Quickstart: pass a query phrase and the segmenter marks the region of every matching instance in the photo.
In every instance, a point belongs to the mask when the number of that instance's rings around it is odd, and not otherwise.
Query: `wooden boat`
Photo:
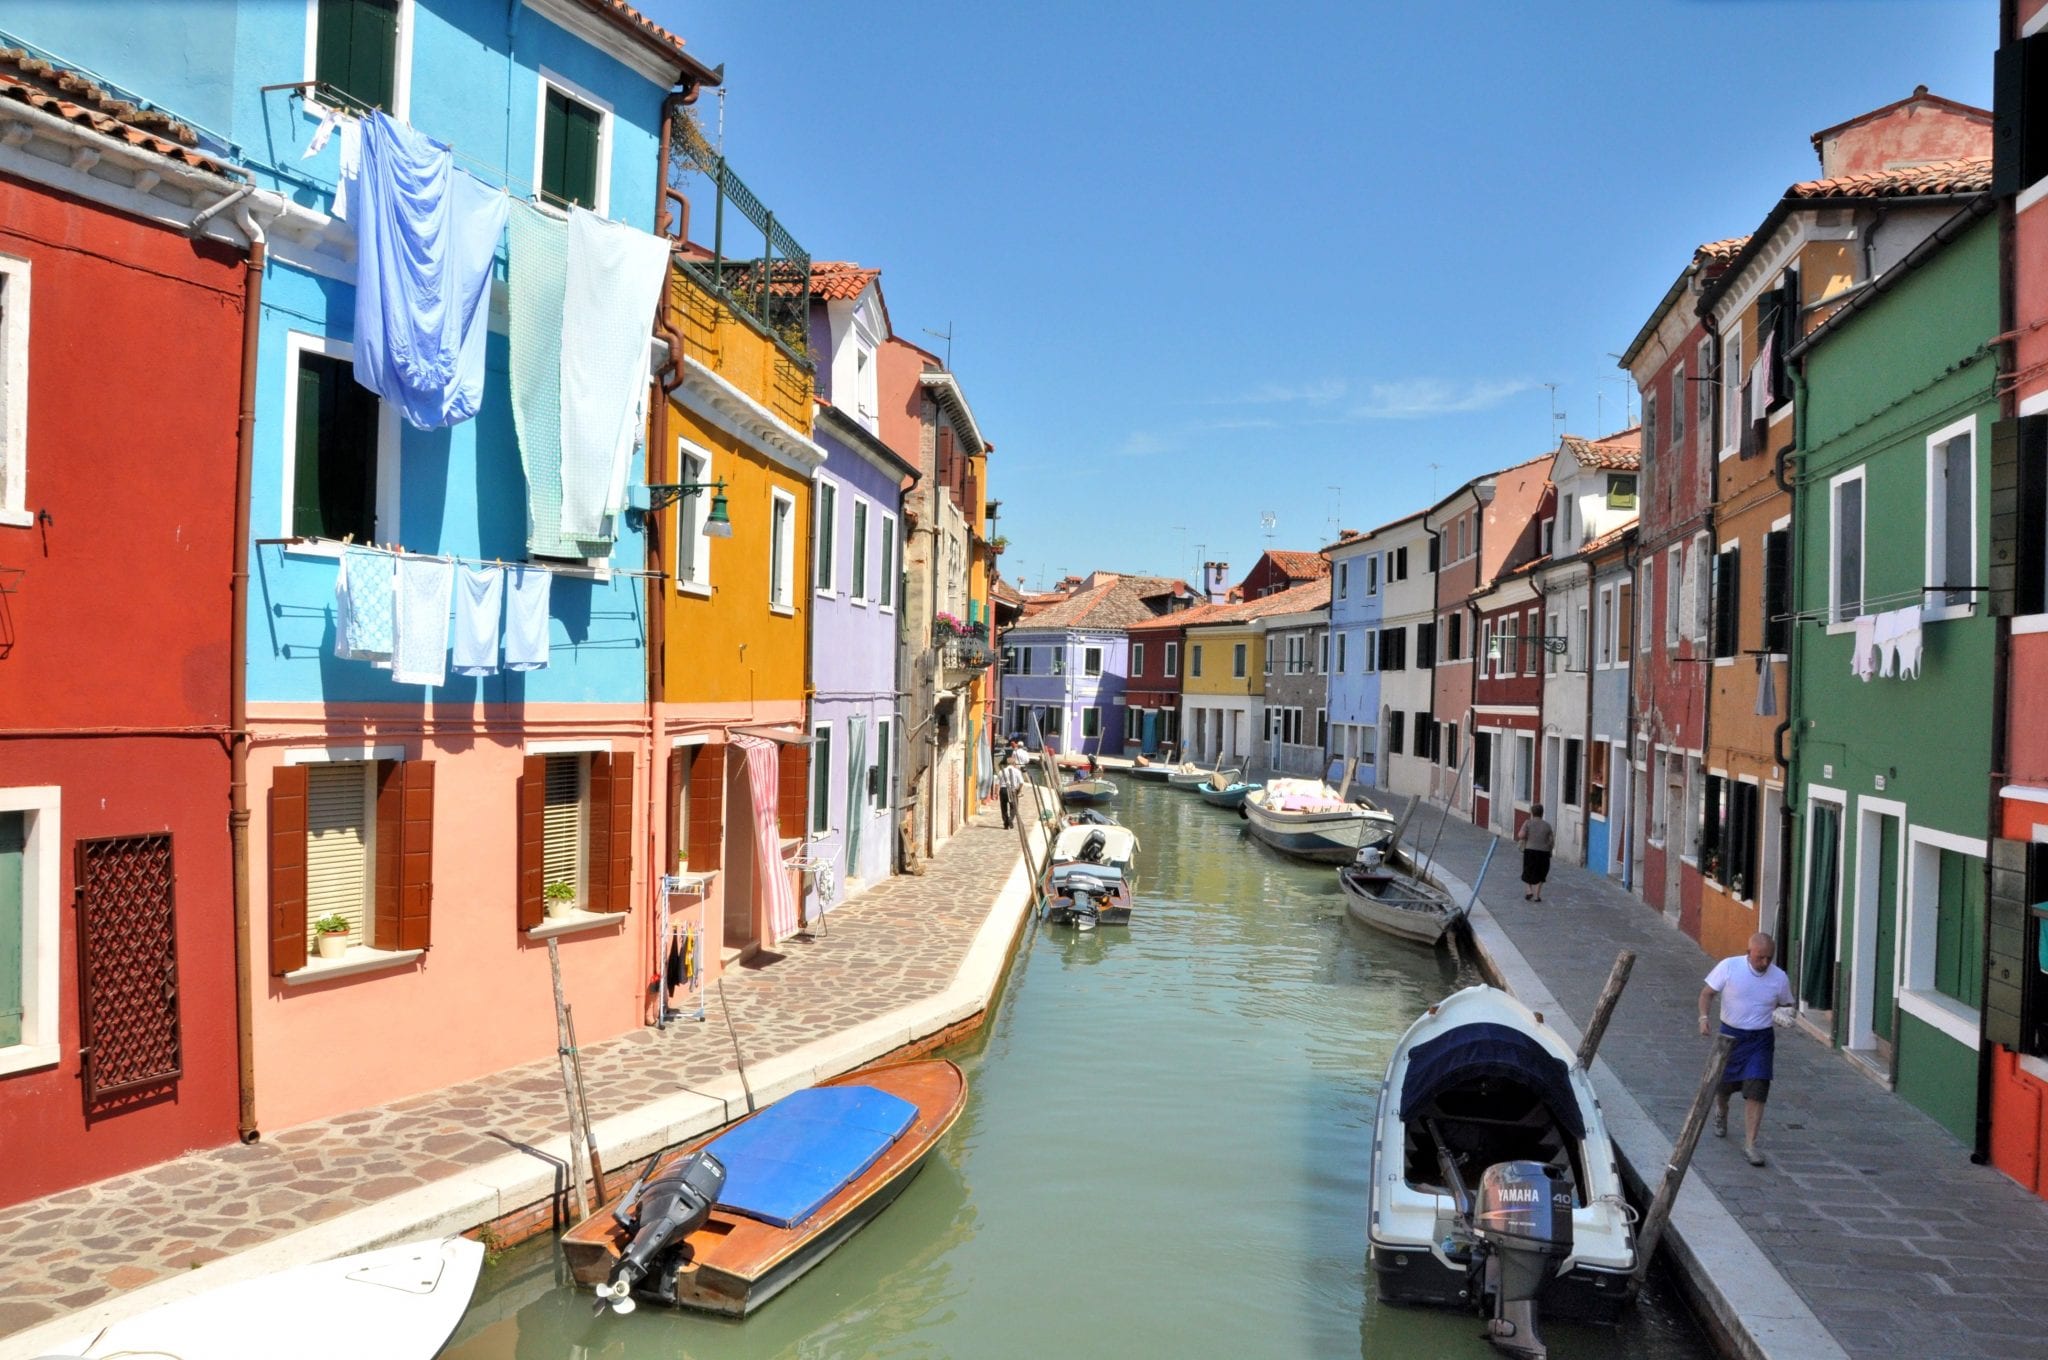
[[[1376,859],[1375,851],[1366,851],[1362,861],[1337,870],[1339,885],[1347,901],[1347,913],[1356,921],[1395,936],[1431,946],[1438,944],[1454,923],[1463,916],[1465,909],[1440,889],[1413,876],[1376,863],[1364,862]]]
[[[1452,994],[1416,1020],[1393,1050],[1375,1115],[1368,1231],[1370,1272],[1381,1300],[1480,1309],[1495,1345],[1519,1356],[1541,1356],[1536,1313],[1612,1322],[1635,1295],[1635,1246],[1614,1153],[1589,1077],[1564,1041],[1516,998],[1487,986],[1473,986]]]
[[[1203,800],[1213,806],[1229,809],[1238,809],[1250,794],[1260,789],[1264,785],[1241,782],[1232,782],[1225,787],[1217,788],[1208,783],[1199,784],[1194,789]]]
[[[482,1244],[459,1236],[400,1245],[296,1267],[218,1287],[111,1324],[48,1353],[48,1360],[99,1360],[119,1356],[175,1356],[185,1360],[266,1360],[284,1353],[313,1360],[427,1360],[440,1351],[468,1307],[485,1256]]]
[[[1044,918],[1056,924],[1072,924],[1085,931],[1099,925],[1128,925],[1136,883],[1136,858],[1140,843],[1134,832],[1112,821],[1077,821],[1059,830],[1048,857]]]
[[[1168,772],[1167,781],[1171,786],[1184,789],[1191,789],[1220,775],[1223,786],[1234,781],[1243,773],[1238,769],[1206,769],[1190,763],[1185,763]]]
[[[1354,860],[1361,849],[1382,844],[1392,836],[1396,822],[1389,813],[1373,804],[1346,802],[1335,789],[1320,780],[1287,778],[1269,781],[1264,787],[1247,795],[1242,807],[1252,834],[1272,848],[1304,859],[1345,864]]]
[[[1061,798],[1064,803],[1079,805],[1091,805],[1113,801],[1117,796],[1117,789],[1113,781],[1103,778],[1073,780],[1061,787]]]
[[[620,1281],[630,1284],[632,1298],[742,1317],[779,1294],[881,1212],[908,1184],[965,1107],[966,1078],[952,1061],[932,1058],[851,1072],[798,1091],[731,1126],[658,1159],[635,1188],[569,1231],[561,1244],[575,1282],[597,1288],[623,1312],[631,1308]],[[636,1235],[655,1211],[631,1203],[642,1187],[706,1162],[717,1168],[715,1200],[651,1250],[642,1253]],[[646,1272],[628,1281],[623,1267],[634,1259],[646,1265]]]
[[[1166,783],[1174,767],[1157,763],[1134,763],[1127,772],[1136,781]]]

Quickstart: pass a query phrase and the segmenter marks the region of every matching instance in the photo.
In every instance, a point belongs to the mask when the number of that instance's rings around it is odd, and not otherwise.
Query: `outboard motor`
[[[1101,863],[1107,844],[1105,833],[1099,831],[1091,831],[1079,849],[1077,855],[1079,860],[1091,863]]]
[[[1076,875],[1067,884],[1070,899],[1069,918],[1079,931],[1091,931],[1099,925],[1099,900],[1107,891],[1106,885],[1094,876]]]
[[[1482,1290],[1489,1309],[1489,1341],[1510,1355],[1541,1360],[1548,1354],[1537,1330],[1537,1303],[1558,1262],[1571,1254],[1573,1243],[1573,1190],[1568,1180],[1555,1178],[1547,1164],[1531,1160],[1517,1160],[1487,1166],[1481,1178],[1472,1215],[1472,1232],[1486,1250]]]
[[[614,1211],[615,1221],[634,1236],[614,1266],[606,1283],[596,1288],[600,1311],[607,1304],[621,1314],[634,1311],[633,1290],[649,1275],[654,1273],[653,1289],[668,1302],[673,1302],[673,1269],[656,1270],[656,1263],[671,1252],[684,1250],[683,1240],[707,1220],[722,1191],[727,1176],[723,1164],[707,1150],[699,1150],[668,1165],[651,1180],[644,1174]]]

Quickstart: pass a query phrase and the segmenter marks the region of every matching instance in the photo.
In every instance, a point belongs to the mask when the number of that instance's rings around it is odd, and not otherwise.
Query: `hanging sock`
[[[506,605],[503,657],[504,670],[527,671],[545,668],[549,663],[550,646],[549,613],[552,573],[544,569],[530,566],[507,568]]]
[[[505,590],[505,571],[497,566],[465,565],[459,570],[455,590],[453,666],[457,674],[475,677],[495,675],[499,668],[499,638]]]
[[[491,267],[509,208],[509,197],[454,168],[449,150],[378,111],[365,120],[354,213],[357,230],[355,372],[358,382],[396,405],[411,425],[436,430],[472,417],[482,403]]]
[[[393,651],[395,608],[395,579],[392,555],[368,548],[349,546],[344,549],[337,573],[335,596],[336,638],[335,655],[340,658],[389,665]]]
[[[453,562],[432,557],[402,556],[397,559],[397,611],[392,676],[397,683],[438,686],[445,683],[449,641],[449,622],[455,571]]]
[[[569,210],[564,304],[561,319],[561,534],[574,539],[606,538],[607,517],[622,508],[624,484],[632,452],[639,442],[648,387],[647,358],[649,338],[667,271],[670,243],[664,238],[603,218],[578,206]]]

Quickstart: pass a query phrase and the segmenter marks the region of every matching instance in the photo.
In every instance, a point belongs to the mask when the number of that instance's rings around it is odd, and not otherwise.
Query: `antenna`
[[[1333,498],[1331,503],[1332,511],[1328,521],[1331,528],[1328,538],[1333,542],[1341,533],[1343,528],[1341,503],[1342,497],[1342,486],[1325,486],[1332,494]]]
[[[1625,386],[1624,428],[1635,425],[1634,405],[1633,401],[1636,390],[1632,371],[1624,366],[1622,374],[1618,377],[1604,377],[1602,381],[1622,381]],[[1607,357],[1614,358],[1618,365],[1622,365],[1622,355],[1608,351]]]
[[[952,328],[953,323],[949,320],[946,330],[942,332],[928,328],[920,328],[924,334],[944,340],[946,344],[945,363],[946,370],[951,371],[951,345],[953,337]]]
[[[1557,441],[1566,415],[1556,407],[1556,391],[1559,385],[1553,381],[1542,384],[1549,391],[1551,408],[1550,416],[1552,425],[1551,438],[1553,442]]]
[[[1260,517],[1262,528],[1269,545],[1274,537],[1274,533],[1277,522],[1277,516],[1275,512],[1269,510],[1261,512]]]
[[[1433,461],[1428,464],[1432,472],[1432,502],[1437,499],[1438,491],[1438,474],[1441,467],[1440,463]]]

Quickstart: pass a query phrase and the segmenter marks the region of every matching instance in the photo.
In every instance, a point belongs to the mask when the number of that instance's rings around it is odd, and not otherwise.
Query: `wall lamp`
[[[653,484],[629,488],[628,518],[637,528],[642,525],[647,515],[658,512],[694,493],[714,492],[703,531],[709,537],[730,538],[733,532],[725,493],[726,483],[719,481],[705,483]]]

